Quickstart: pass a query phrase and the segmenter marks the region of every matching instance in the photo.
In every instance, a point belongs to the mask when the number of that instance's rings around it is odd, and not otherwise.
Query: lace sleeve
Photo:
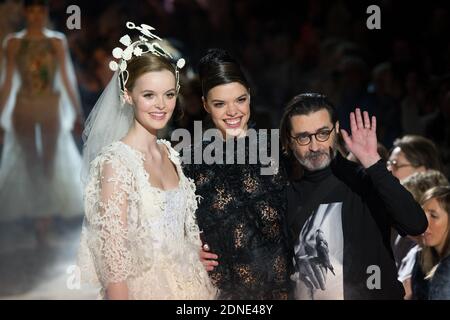
[[[188,186],[188,200],[186,208],[186,213],[185,228],[184,228],[187,241],[191,244],[195,246],[200,250],[201,245],[200,235],[200,231],[197,223],[196,212],[198,205],[197,201],[200,197],[195,195],[195,185],[193,181],[189,179]]]
[[[100,161],[91,173],[91,179],[86,189],[86,214],[83,230],[86,240],[86,245],[90,252],[97,276],[105,289],[109,283],[117,283],[125,280],[133,273],[135,268],[130,250],[129,232],[130,216],[134,210],[135,195],[134,178],[129,169],[117,159],[112,158],[105,161]]]

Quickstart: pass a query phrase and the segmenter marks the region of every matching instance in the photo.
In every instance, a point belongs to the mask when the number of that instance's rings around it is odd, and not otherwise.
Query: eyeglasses
[[[396,161],[398,160],[388,160],[386,163],[388,169],[398,170],[399,169],[405,167],[415,167],[411,164],[400,164]]]
[[[303,146],[310,144],[312,140],[313,135],[318,142],[324,142],[328,140],[332,132],[335,128],[335,126],[334,126],[330,129],[325,129],[315,133],[311,134],[303,135],[299,135],[295,137],[291,136],[291,138],[295,140],[298,145]]]

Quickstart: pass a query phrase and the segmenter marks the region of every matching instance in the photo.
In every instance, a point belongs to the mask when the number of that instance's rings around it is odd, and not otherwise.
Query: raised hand
[[[356,108],[355,112],[350,113],[351,136],[343,129],[341,129],[342,136],[346,144],[348,149],[361,163],[366,168],[367,168],[378,162],[381,158],[378,153],[377,148],[376,125],[376,117],[372,116],[371,122],[370,120],[368,112],[364,111],[362,117],[360,108]]]

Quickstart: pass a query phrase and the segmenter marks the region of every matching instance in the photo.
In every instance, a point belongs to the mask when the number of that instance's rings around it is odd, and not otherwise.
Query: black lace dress
[[[203,238],[208,244],[213,252],[219,256],[219,266],[209,273],[212,281],[220,290],[219,299],[288,299],[288,258],[284,217],[286,205],[286,178],[281,167],[274,175],[261,175],[261,164],[249,164],[249,150],[248,137],[233,140],[237,146],[237,140],[245,139],[245,164],[184,164],[185,175],[195,180],[197,189],[196,194],[201,196],[197,217],[199,226],[203,233]],[[210,142],[205,141],[190,148],[191,155],[185,155],[193,160],[195,149],[203,151]],[[225,143],[223,143],[224,163],[226,158]],[[270,152],[270,141],[266,145]]]

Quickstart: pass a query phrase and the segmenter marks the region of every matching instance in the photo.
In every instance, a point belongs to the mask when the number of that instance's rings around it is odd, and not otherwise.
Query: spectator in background
[[[387,163],[388,170],[401,181],[415,173],[421,172],[425,172],[430,169],[433,169],[441,172],[443,167],[440,159],[438,150],[432,141],[421,136],[407,135],[394,141],[394,145]],[[392,230],[391,242],[397,267],[401,268],[401,262],[408,253],[415,245],[414,241],[400,235],[394,230]],[[407,288],[406,297],[410,295]],[[419,201],[420,197],[415,200]],[[404,280],[404,276],[400,277]]]
[[[401,119],[401,110],[398,102],[396,98],[398,94],[399,89],[390,63],[385,62],[377,65],[372,72],[372,85],[370,88],[372,91],[380,124],[381,124],[379,135],[381,141],[386,145],[391,145],[396,138],[402,134]]]
[[[357,106],[364,106],[364,110],[371,114],[378,116],[377,105],[376,107],[374,96],[367,92],[367,88],[369,77],[369,68],[365,60],[358,56],[354,55],[350,56],[347,56],[342,59],[339,65],[338,71],[340,96],[337,110],[339,119],[343,129],[349,130],[350,126],[348,115]],[[380,121],[380,128],[377,129],[382,133],[384,133],[382,121]],[[384,142],[381,138],[379,141],[384,144]]]
[[[415,263],[416,255],[417,251],[420,249],[418,237],[402,237],[398,234],[393,245],[393,251],[395,260],[398,267],[398,280],[402,282],[405,289],[405,299],[412,299],[411,279],[412,270]],[[416,201],[419,202],[425,192],[430,189],[437,186],[448,186],[449,184],[448,179],[440,172],[432,169],[425,172],[417,172],[402,181],[402,185],[411,193]]]
[[[412,284],[413,299],[426,300],[450,300],[450,235],[449,231],[450,193],[450,186],[438,186],[427,191],[423,196],[421,200],[421,204],[426,214],[428,221],[428,228],[421,238],[423,245],[423,249],[417,253],[416,260],[411,278]]]
[[[427,103],[426,91],[427,89],[425,76],[419,72],[414,70],[412,70],[407,73],[405,80],[405,93],[401,103],[401,119],[403,132],[407,134],[424,135],[426,125],[430,120],[430,116],[434,115],[433,113],[429,114],[425,114],[426,112],[425,108]]]
[[[440,155],[434,143],[429,139],[419,136],[407,135],[394,141],[394,145],[387,163],[388,170],[390,170],[394,176],[401,180],[406,178],[416,172],[423,172],[429,169],[434,169],[440,171],[444,170],[440,159]]]
[[[425,135],[434,141],[439,148],[446,165],[446,170],[450,170],[449,163],[450,165],[450,76],[449,74],[445,80],[444,78],[439,86],[436,101],[438,109],[425,129]]]

